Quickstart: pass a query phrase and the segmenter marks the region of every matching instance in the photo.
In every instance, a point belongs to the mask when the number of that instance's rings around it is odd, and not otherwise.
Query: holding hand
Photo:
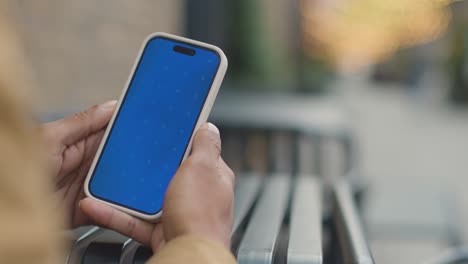
[[[234,174],[220,156],[221,148],[221,143],[218,129],[213,124],[205,124],[197,132],[194,138],[192,152],[188,159],[183,162],[171,182],[165,197],[162,220],[158,223],[149,223],[129,215],[91,198],[86,198],[83,189],[84,181],[89,170],[106,128],[115,108],[116,102],[111,101],[57,121],[44,124],[41,128],[48,148],[47,158],[56,186],[60,206],[64,208],[69,220],[69,225],[73,228],[89,224],[96,224],[119,232],[140,242],[156,251],[159,246],[179,236],[188,235],[195,235],[221,243],[229,249],[233,212],[233,204]]]
[[[194,138],[192,153],[181,165],[171,182],[165,197],[162,221],[158,223],[149,223],[129,215],[94,199],[86,198],[80,203],[83,213],[99,225],[112,229],[151,247],[156,252],[159,246],[177,237],[185,235],[196,235],[222,244],[229,248],[233,214],[234,180],[234,175],[230,168],[225,164],[220,155],[221,149],[221,143],[218,129],[213,124],[205,124],[197,132]]]
[[[61,207],[65,210],[70,228],[74,228],[91,223],[88,217],[82,213],[78,206],[79,201],[85,197],[83,189],[83,184],[100,143],[104,133],[106,126],[110,120],[116,105],[116,101],[109,102],[95,106],[87,110],[41,126],[41,131],[45,139],[47,154],[47,161],[56,186],[56,194]]]

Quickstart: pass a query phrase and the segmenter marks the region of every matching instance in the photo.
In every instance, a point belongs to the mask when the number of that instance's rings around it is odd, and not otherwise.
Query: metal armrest
[[[120,257],[121,249],[121,244],[117,243],[93,242],[87,247],[81,263],[86,264],[114,264],[118,263]]]
[[[122,248],[121,256],[120,257],[119,264],[130,264],[134,263],[135,256],[138,249],[141,245],[140,243],[134,240],[130,239],[128,239],[124,244]]]
[[[334,210],[333,215],[333,221],[335,224],[336,231],[342,253],[343,263],[362,264],[374,264],[374,260],[365,238],[357,212],[357,210],[354,204],[352,192],[348,182],[344,180],[335,183],[333,187],[333,206]]]
[[[82,263],[82,260],[88,246],[97,238],[103,234],[106,230],[98,227],[93,227],[76,241],[72,247],[68,256],[66,263],[73,264],[78,264]]]

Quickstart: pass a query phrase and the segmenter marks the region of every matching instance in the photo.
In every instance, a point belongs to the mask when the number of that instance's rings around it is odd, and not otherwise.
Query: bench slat
[[[318,179],[310,175],[306,175],[297,177],[295,191],[292,202],[292,208],[290,224],[290,233],[287,258],[289,264],[321,264],[323,260],[322,247],[322,208],[321,204],[322,198],[322,192],[321,185]]]
[[[290,184],[290,177],[286,175],[276,175],[270,177],[260,198],[250,221],[247,227],[246,233],[241,242],[237,255],[239,264],[248,264],[246,263],[260,264],[264,263],[267,264],[272,263],[273,259],[277,236],[280,230],[285,212],[287,208],[289,188]]]
[[[235,195],[234,212],[234,216],[233,227],[232,232],[235,233],[237,231],[247,215],[259,193],[262,181],[262,177],[254,174],[249,175],[238,176],[236,179]]]

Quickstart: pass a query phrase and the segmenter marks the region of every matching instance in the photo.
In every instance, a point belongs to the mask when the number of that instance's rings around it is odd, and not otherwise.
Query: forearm
[[[232,264],[236,263],[234,256],[222,245],[212,241],[196,236],[183,236],[173,240],[166,245],[154,256],[148,261],[148,264],[174,264],[182,263],[205,264]]]

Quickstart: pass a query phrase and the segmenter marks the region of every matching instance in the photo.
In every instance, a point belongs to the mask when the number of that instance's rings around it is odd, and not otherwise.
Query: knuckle
[[[212,133],[210,133],[210,137],[209,137],[211,142],[219,151],[220,153],[222,148],[221,142],[221,140],[219,136],[219,135]]]
[[[86,111],[83,111],[73,114],[73,118],[80,121],[84,121],[88,119],[89,118],[89,114]]]
[[[204,138],[210,144],[214,146],[220,151],[221,151],[221,140],[219,134],[213,132],[208,130],[203,130],[200,136]]]
[[[235,178],[235,174],[233,171],[226,163],[222,158],[219,164],[220,169],[221,173],[225,177],[234,185]]]
[[[192,158],[187,159],[187,165],[186,163],[187,168],[195,174],[198,175],[209,175],[213,174],[216,170],[215,163],[211,162],[206,159],[204,159],[196,157],[192,157]]]
[[[235,179],[235,174],[231,168],[227,166],[226,166],[224,174],[225,173],[229,178],[234,179]]]
[[[236,175],[235,174],[230,168],[228,172],[227,173],[227,174],[231,182],[232,186],[233,187],[234,187]]]
[[[127,233],[129,237],[134,237],[134,235],[136,228],[136,223],[135,219],[131,218],[129,218],[127,222],[127,226],[126,227]]]
[[[203,156],[199,155],[192,157],[189,161],[190,166],[194,168],[195,169],[206,170],[210,170],[214,168],[214,162]]]
[[[201,160],[195,164],[195,167],[196,171],[200,173],[200,174],[211,175],[216,171],[215,168],[212,163],[211,163],[206,160],[202,160],[204,159]]]
[[[225,184],[226,188],[233,192],[234,190],[235,183],[235,179],[233,175],[234,174],[230,175],[229,173],[225,173],[221,176],[225,179]]]
[[[112,209],[106,220],[103,221],[102,226],[106,228],[111,228],[115,222],[115,209]]]
[[[214,145],[214,146],[220,154],[222,150],[222,147],[220,139],[218,138],[219,139],[215,141],[213,145]]]

